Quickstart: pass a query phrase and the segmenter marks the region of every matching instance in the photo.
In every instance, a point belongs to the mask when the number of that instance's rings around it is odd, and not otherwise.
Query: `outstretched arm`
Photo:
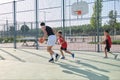
[[[101,44],[105,44],[107,38],[106,35],[104,41],[98,43]]]
[[[52,31],[53,29],[54,34],[56,34],[56,31],[53,27]]]

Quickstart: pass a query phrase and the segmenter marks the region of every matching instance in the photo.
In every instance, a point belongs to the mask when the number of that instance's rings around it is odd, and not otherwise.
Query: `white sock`
[[[51,55],[51,58],[53,58],[53,55]]]
[[[53,53],[53,54],[55,57],[57,53]]]

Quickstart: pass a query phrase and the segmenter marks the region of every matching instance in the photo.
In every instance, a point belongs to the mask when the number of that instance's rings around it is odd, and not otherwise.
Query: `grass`
[[[99,42],[89,42],[89,44],[97,44]]]

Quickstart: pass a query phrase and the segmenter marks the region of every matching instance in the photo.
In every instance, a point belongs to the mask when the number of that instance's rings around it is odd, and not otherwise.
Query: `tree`
[[[30,30],[28,26],[24,24],[24,25],[21,26],[21,30],[24,36],[25,36],[26,33]]]
[[[95,37],[95,43],[96,41],[97,39],[98,41],[99,43],[99,28],[100,30],[99,26],[100,28],[102,21],[101,15],[102,11],[102,1],[104,0],[95,0],[95,2],[93,8],[93,13],[90,21],[91,25],[94,29],[97,29],[97,34],[98,38],[96,39],[96,34]],[[99,48],[99,45],[98,43],[98,47]],[[98,51],[100,50],[98,49]]]
[[[24,24],[24,25],[21,26],[21,30],[25,37],[25,33],[26,33],[30,30],[28,26]]]
[[[24,24],[24,25],[21,26],[21,31],[24,33],[29,31],[30,30],[28,26]]]
[[[103,0],[96,0],[95,3],[94,2],[93,13],[90,22],[92,27],[96,28],[97,25],[96,22],[98,22],[97,17],[99,17],[99,22],[103,22],[101,21],[101,13],[102,13],[102,2]],[[98,1],[98,3],[99,5],[97,5],[97,1]],[[99,16],[97,16],[97,12]],[[97,7],[98,7],[98,8]],[[97,10],[98,9],[98,10]]]
[[[117,21],[116,23],[117,19],[116,21],[117,15],[117,11],[115,11],[111,10],[109,13],[109,17],[110,21],[109,19],[109,24],[113,31],[113,37],[116,33]]]
[[[10,26],[9,30],[10,32],[14,32],[14,26]]]
[[[113,11],[112,9],[109,13],[109,17],[110,21],[109,19],[109,25],[111,25],[111,27],[115,28],[117,22],[116,21],[117,15],[117,11]]]
[[[14,32],[14,26],[10,26],[9,30],[11,35],[12,36]]]

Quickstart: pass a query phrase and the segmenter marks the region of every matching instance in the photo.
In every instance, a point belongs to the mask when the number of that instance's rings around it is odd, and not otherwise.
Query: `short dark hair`
[[[43,22],[42,21],[40,25],[42,26],[45,26],[45,23]]]
[[[60,30],[57,32],[62,35],[62,31]]]
[[[108,29],[107,31],[106,29],[105,32],[109,33]]]

